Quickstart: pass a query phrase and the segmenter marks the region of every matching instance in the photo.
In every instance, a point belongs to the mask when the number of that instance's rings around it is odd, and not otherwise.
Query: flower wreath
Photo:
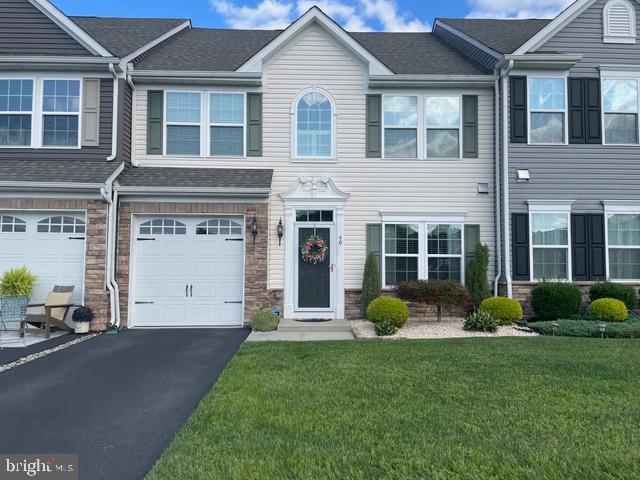
[[[316,235],[312,235],[300,246],[300,250],[303,261],[313,264],[317,264],[325,261],[327,256],[328,248],[325,241]]]

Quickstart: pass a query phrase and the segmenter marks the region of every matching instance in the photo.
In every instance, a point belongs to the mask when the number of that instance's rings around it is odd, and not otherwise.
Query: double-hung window
[[[295,158],[324,158],[328,159],[333,157],[333,108],[328,96],[318,91],[309,91],[299,99],[296,106],[295,135]]]
[[[604,116],[604,144],[638,144],[638,80],[634,79],[602,79],[603,114]]]
[[[461,137],[460,133],[461,127],[461,96],[428,96],[426,99],[425,124],[426,122],[426,153],[427,158],[459,158]]]
[[[167,92],[166,97],[166,154],[171,155],[200,155],[201,137],[201,98],[202,96],[200,92]]]
[[[44,79],[42,85],[43,96],[42,101],[42,147],[75,147],[79,145],[80,101],[80,80],[50,80]]]
[[[211,93],[209,99],[210,135],[210,154],[213,156],[244,156],[244,150],[245,98],[244,93]]]
[[[529,77],[529,106],[530,110],[529,133],[529,142],[533,144],[564,144],[566,140],[566,78],[539,77]]]
[[[408,159],[417,158],[418,154],[418,144],[417,140],[418,122],[418,95],[401,95],[386,96],[385,94],[383,104],[384,136],[384,158],[406,158]]]
[[[384,277],[385,285],[389,286],[398,284],[402,282],[418,279],[419,247],[419,225],[415,224],[385,224],[384,229],[385,273]]]
[[[427,246],[428,278],[431,279],[462,281],[462,225],[456,224],[427,224]]]
[[[570,280],[569,221],[570,212],[530,212],[531,234],[531,244],[532,252],[531,259],[533,280]]]
[[[617,280],[636,280],[640,279],[640,214],[636,213],[616,213],[607,215],[607,229],[608,249],[609,269],[608,274],[610,279]]]
[[[25,79],[0,79],[0,146],[31,146],[31,140],[33,109],[33,80]]]

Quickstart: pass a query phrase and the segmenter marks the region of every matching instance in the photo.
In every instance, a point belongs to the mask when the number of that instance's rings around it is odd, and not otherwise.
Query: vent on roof
[[[603,43],[635,43],[636,39],[636,27],[635,10],[631,3],[626,0],[610,0],[605,6],[603,10],[603,28],[604,32]]]

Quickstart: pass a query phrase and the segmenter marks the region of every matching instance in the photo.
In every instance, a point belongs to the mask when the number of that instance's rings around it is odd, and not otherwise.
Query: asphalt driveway
[[[0,374],[0,453],[78,453],[80,460],[79,469],[80,479],[142,479],[210,388],[249,332],[244,329],[134,330],[115,335],[105,334]]]

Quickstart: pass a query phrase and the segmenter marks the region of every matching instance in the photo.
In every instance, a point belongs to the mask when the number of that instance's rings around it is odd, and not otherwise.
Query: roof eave
[[[100,71],[109,72],[109,65],[117,65],[120,60],[116,57],[54,56],[30,55],[0,55],[0,70],[20,70],[24,71],[47,70],[80,71]]]
[[[122,185],[115,183],[114,188],[119,194],[130,195],[151,195],[174,196],[190,195],[195,196],[235,197],[256,198],[267,198],[271,192],[270,188],[226,187],[196,187],[180,186],[176,187],[158,186],[142,186]]]
[[[567,70],[572,67],[584,57],[580,54],[526,54],[522,55],[508,54],[496,65],[496,69],[502,68],[507,64],[512,63],[513,69],[536,69],[559,70]]]
[[[25,190],[43,192],[44,191],[56,191],[73,192],[93,190],[99,191],[104,185],[104,183],[100,183],[48,182],[16,181],[0,181],[0,190],[11,191],[23,191]]]
[[[259,72],[238,72],[232,71],[228,72],[214,71],[178,71],[156,70],[134,70],[131,74],[132,81],[137,82],[151,84],[180,84],[185,83],[200,84],[223,85],[248,86],[262,86],[262,74]]]
[[[379,88],[433,87],[447,87],[451,88],[460,87],[492,87],[495,80],[494,76],[490,74],[482,75],[462,75],[458,74],[454,75],[409,74],[398,74],[396,75],[378,75],[369,77],[369,86]]]

